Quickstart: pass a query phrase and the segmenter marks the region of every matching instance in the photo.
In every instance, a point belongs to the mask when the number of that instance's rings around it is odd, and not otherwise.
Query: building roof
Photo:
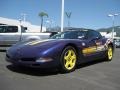
[[[31,24],[30,22],[26,22],[19,20],[12,19],[0,17],[0,24],[3,25],[23,25],[21,26],[27,27],[30,32],[40,32],[40,26]],[[46,31],[46,27],[43,27],[43,31],[42,29],[43,32]]]

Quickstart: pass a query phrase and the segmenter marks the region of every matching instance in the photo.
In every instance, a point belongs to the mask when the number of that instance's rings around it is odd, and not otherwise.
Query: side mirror
[[[24,30],[27,30],[27,27],[24,27]]]
[[[94,38],[90,39],[93,41],[100,39],[100,37],[96,37]]]
[[[101,38],[99,37],[94,38],[97,40]]]

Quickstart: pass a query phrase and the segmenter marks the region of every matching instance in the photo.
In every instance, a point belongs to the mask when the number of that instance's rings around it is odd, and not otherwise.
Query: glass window
[[[6,31],[6,27],[2,26],[0,26],[0,33],[4,33]]]
[[[52,39],[83,39],[86,35],[86,31],[65,31],[67,32],[63,32],[55,35],[50,38]]]
[[[18,32],[18,27],[16,26],[8,26],[6,30],[6,33],[9,33]]]
[[[13,33],[18,32],[18,27],[16,26],[0,26],[0,33]]]
[[[89,31],[88,35],[87,36],[88,39],[93,38],[97,38],[95,37],[101,38],[102,37],[100,33],[96,31]]]
[[[101,38],[102,37],[100,33],[96,31],[93,31],[93,35],[96,37]]]

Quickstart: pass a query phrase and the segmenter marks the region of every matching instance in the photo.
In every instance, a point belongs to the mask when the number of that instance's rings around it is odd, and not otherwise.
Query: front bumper
[[[7,61],[13,64],[18,65],[29,67],[36,68],[48,68],[57,67],[59,64],[59,60],[52,60],[48,62],[49,61],[44,62],[46,61],[42,62],[38,62],[35,60],[30,60],[32,61],[27,60],[15,59],[10,58],[7,54],[6,57],[6,61]]]

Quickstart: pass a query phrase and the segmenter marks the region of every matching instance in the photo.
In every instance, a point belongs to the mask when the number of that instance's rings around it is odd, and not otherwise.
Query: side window
[[[6,29],[6,27],[2,26],[0,26],[0,33],[5,33]]]
[[[88,31],[79,31],[78,34],[78,38],[81,39],[86,39],[86,36]]]
[[[93,31],[93,34],[96,39],[96,37],[101,38],[102,37],[100,33],[96,31]]]
[[[18,27],[16,26],[8,26],[6,29],[5,33],[14,33],[18,32]]]
[[[77,36],[78,32],[77,31],[73,31],[71,32],[66,32],[68,33],[64,34],[64,38],[69,39],[78,39],[78,34]]]
[[[100,33],[96,31],[89,31],[87,37],[88,39],[93,38],[97,38],[95,37],[101,38],[102,37]]]
[[[90,31],[88,31],[87,35],[87,39],[93,38],[93,33]]]

